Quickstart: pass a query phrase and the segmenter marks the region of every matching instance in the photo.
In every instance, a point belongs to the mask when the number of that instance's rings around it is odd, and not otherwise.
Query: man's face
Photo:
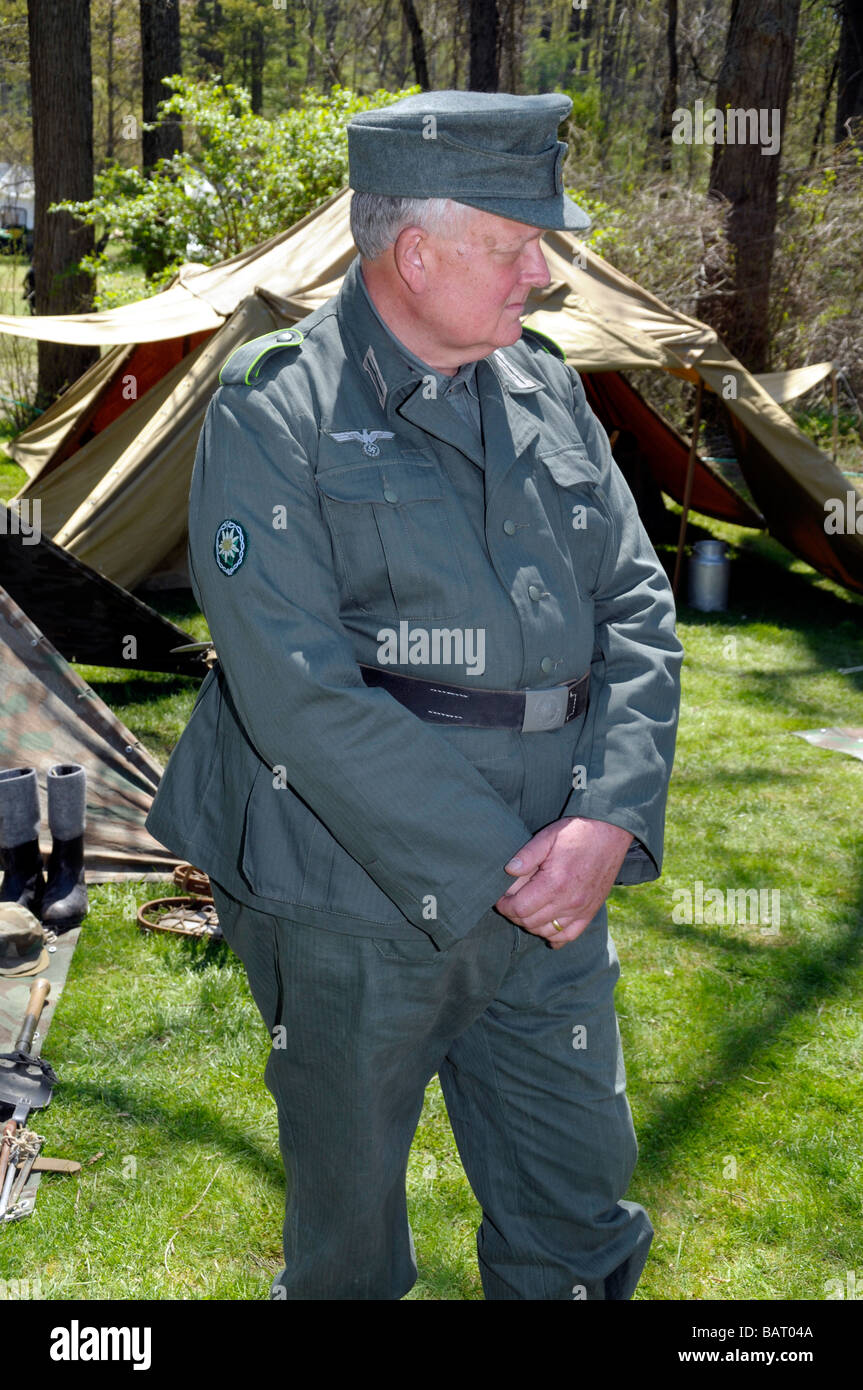
[[[495,349],[513,344],[521,337],[521,318],[530,289],[548,285],[550,276],[539,242],[544,230],[475,209],[462,207],[452,235],[427,234],[420,249],[426,274],[420,309],[426,331],[436,338],[440,349],[440,363],[453,367],[488,355]]]

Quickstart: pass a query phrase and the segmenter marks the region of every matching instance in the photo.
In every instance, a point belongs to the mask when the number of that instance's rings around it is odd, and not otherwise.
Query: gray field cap
[[[390,106],[354,115],[348,126],[350,185],[355,191],[401,197],[451,199],[512,220],[547,229],[585,230],[590,224],[590,217],[564,193],[562,171],[567,145],[556,137],[559,123],[572,109],[571,99],[560,93],[529,96],[459,91],[437,91],[408,97]]]
[[[50,958],[45,948],[45,932],[43,926],[33,914],[22,905],[3,902],[0,906],[0,976],[9,977],[34,975],[45,970],[50,965]]]

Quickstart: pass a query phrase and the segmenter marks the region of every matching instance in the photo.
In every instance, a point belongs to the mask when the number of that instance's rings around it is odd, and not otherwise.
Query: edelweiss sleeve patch
[[[222,522],[216,532],[214,549],[217,566],[224,573],[230,576],[243,564],[247,549],[247,534],[238,521],[229,518]]]

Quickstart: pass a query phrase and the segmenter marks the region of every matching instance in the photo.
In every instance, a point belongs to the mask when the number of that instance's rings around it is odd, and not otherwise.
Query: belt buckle
[[[525,691],[525,708],[521,732],[530,732],[549,731],[562,727],[566,721],[569,693],[569,687],[565,685],[549,689]]]

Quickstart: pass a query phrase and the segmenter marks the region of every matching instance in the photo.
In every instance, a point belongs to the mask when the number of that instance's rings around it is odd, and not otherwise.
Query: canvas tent
[[[54,763],[79,763],[87,771],[87,827],[85,841],[85,866],[90,880],[102,881],[132,877],[168,878],[177,861],[146,832],[144,823],[163,769],[46,639],[4,589],[0,588],[0,766],[35,766],[41,790],[43,828],[47,826],[45,777]],[[50,852],[50,838],[42,838],[43,854]]]
[[[155,575],[182,573],[185,565],[186,505],[196,438],[221,365],[238,343],[295,322],[334,294],[355,252],[348,224],[349,193],[345,189],[286,232],[215,267],[185,265],[171,285],[155,297],[107,312],[61,317],[0,317],[0,331],[53,341],[98,345],[108,349],[97,363],[9,448],[30,477],[19,497],[40,497],[44,527],[56,542],[116,582],[130,588]],[[592,402],[607,428],[633,427],[662,490],[682,501],[688,447],[619,373],[647,369],[668,371],[714,390],[726,408],[737,459],[757,511],[703,460],[696,461],[691,506],[709,515],[750,525],[764,525],[790,549],[842,584],[863,591],[863,536],[825,534],[825,502],[851,490],[845,476],[794,425],[779,403],[793,386],[786,373],[770,383],[772,392],[742,367],[708,326],[672,310],[567,233],[551,232],[544,237],[552,284],[530,299],[528,322],[554,339],[585,378]]]

